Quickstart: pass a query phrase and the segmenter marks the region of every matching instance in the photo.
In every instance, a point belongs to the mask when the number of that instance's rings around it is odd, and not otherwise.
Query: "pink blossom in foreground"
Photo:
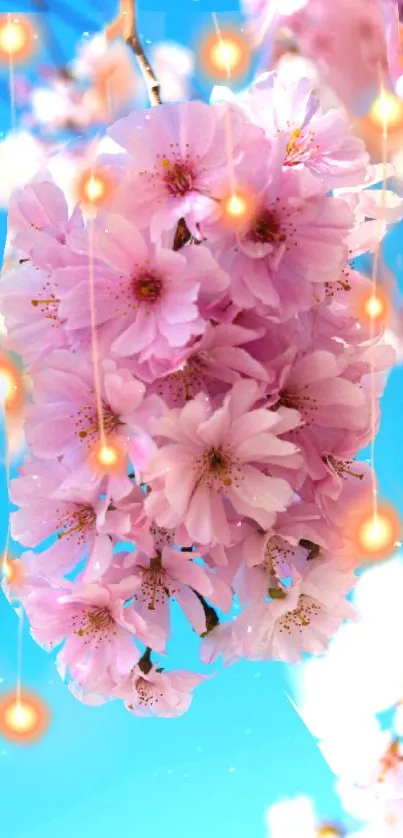
[[[118,335],[111,343],[111,352],[118,356],[138,356],[139,364],[151,357],[164,358],[204,331],[206,322],[200,315],[197,303],[205,290],[211,288],[216,295],[226,288],[228,281],[205,247],[199,247],[195,253],[174,253],[168,249],[156,249],[138,231],[135,226],[122,216],[108,215],[101,217],[94,231],[93,240],[97,259],[102,260],[94,272],[95,321],[98,326],[115,319],[120,327]],[[88,267],[75,270],[74,281],[61,303],[60,311],[68,330],[88,328],[91,322],[90,298],[88,288]],[[66,268],[56,273],[56,278],[63,278],[64,287],[71,272]]]
[[[164,635],[158,627],[147,623],[143,618],[124,607],[125,600],[130,598],[133,590],[133,582],[124,578],[121,583],[115,585],[67,583],[35,589],[23,596],[23,604],[29,618],[33,634],[38,643],[45,648],[52,649],[64,643],[57,660],[63,668],[76,667],[90,660],[90,667],[87,672],[89,679],[94,674],[106,672],[109,666],[124,667],[133,660],[134,639],[146,644],[151,643],[156,650],[164,651]]]
[[[201,543],[218,542],[227,543],[230,533],[225,508],[226,502],[242,515],[248,515],[266,528],[274,522],[274,512],[284,509],[292,498],[292,489],[285,479],[268,477],[264,473],[265,466],[280,464],[285,471],[296,468],[300,461],[294,445],[279,439],[278,435],[299,424],[299,413],[285,409],[277,414],[262,408],[252,409],[259,398],[259,389],[255,382],[237,382],[219,410],[212,413],[205,401],[198,396],[181,410],[173,410],[160,420],[157,432],[171,441],[166,446],[162,446],[149,463],[142,477],[153,486],[147,503],[158,523],[165,525],[182,521],[191,539]]]
[[[310,309],[314,304],[316,289],[321,292],[320,284],[331,281],[340,271],[347,257],[347,247],[345,240],[352,225],[352,217],[345,202],[327,196],[323,184],[308,171],[295,168],[283,170],[281,164],[284,146],[279,142],[269,170],[262,176],[262,171],[257,175],[250,167],[240,168],[238,175],[242,190],[255,196],[253,214],[225,238],[226,222],[222,221],[220,249],[222,253],[222,263],[231,276],[233,301],[241,308],[255,308],[274,319],[285,321],[298,311]]]
[[[99,437],[99,420],[94,389],[91,363],[77,365],[74,355],[62,351],[53,353],[49,358],[46,367],[36,373],[34,379],[38,400],[29,410],[26,430],[28,443],[35,455],[48,459],[60,456],[72,457],[75,463],[88,459]],[[141,382],[137,381],[124,369],[119,369],[114,362],[105,360],[102,364],[102,414],[103,426],[106,437],[121,439],[132,461],[136,465],[144,460],[152,447],[151,439],[144,430],[144,423],[155,417],[155,411],[158,405],[155,399],[148,403],[144,401],[145,387]]]
[[[225,109],[219,106],[209,106],[201,102],[186,102],[175,105],[166,104],[161,107],[134,113],[120,120],[108,130],[110,137],[128,151],[132,159],[132,181],[123,187],[123,193],[127,198],[128,206],[140,229],[150,226],[151,239],[156,240],[164,230],[174,230],[179,218],[185,218],[189,229],[196,234],[199,223],[216,211],[214,199],[220,186],[228,180],[228,163],[227,120]],[[235,109],[231,114],[231,153],[235,159],[241,156],[241,140],[248,126]]]

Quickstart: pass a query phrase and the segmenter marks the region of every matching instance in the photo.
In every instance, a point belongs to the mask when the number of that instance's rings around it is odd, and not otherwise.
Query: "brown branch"
[[[107,27],[105,31],[108,42],[121,35],[134,54],[144,79],[148,92],[151,106],[161,105],[160,89],[160,85],[157,79],[145,53],[138,35],[136,9],[137,0],[120,0],[120,8],[118,17]]]

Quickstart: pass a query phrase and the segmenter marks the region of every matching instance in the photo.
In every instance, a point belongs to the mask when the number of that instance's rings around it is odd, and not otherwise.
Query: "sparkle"
[[[22,744],[29,744],[42,738],[49,725],[50,717],[48,709],[42,699],[33,694],[23,692],[20,696],[15,694],[3,696],[0,700],[0,731],[3,736],[10,741]]]
[[[15,60],[20,60],[28,56],[32,49],[34,40],[34,35],[32,26],[26,18],[18,17],[13,18],[2,16],[0,19],[0,55],[12,57]]]
[[[376,124],[382,127],[385,122],[390,130],[399,127],[403,122],[403,102],[393,94],[385,90],[381,94],[375,101],[372,106],[370,111],[369,118]]]
[[[110,176],[101,169],[93,169],[82,172],[76,184],[76,190],[77,200],[93,207],[98,207],[104,204],[110,195],[113,189],[113,185]]]
[[[216,31],[208,35],[203,41],[201,45],[201,61],[204,68],[208,75],[218,80],[231,77],[235,78],[239,78],[247,72],[249,66],[251,53],[250,48],[245,38],[238,32],[234,30],[221,31],[223,32]]]

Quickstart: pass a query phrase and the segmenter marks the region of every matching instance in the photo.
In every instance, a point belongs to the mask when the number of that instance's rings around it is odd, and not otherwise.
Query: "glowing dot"
[[[2,560],[1,567],[2,572],[6,578],[8,584],[11,590],[16,590],[22,581],[23,577],[22,564],[18,559],[11,559],[10,556],[4,555]]]
[[[11,411],[17,409],[21,406],[22,397],[21,376],[20,372],[17,367],[5,356],[0,356],[0,403],[5,410]]]
[[[398,126],[403,122],[403,102],[393,94],[384,90],[373,104],[370,111],[370,116],[371,120],[382,127],[385,122],[390,129]]]
[[[366,310],[370,318],[374,319],[378,317],[382,314],[384,310],[384,306],[382,302],[379,297],[373,295],[366,301]]]
[[[247,212],[248,208],[248,203],[244,195],[233,193],[226,201],[224,207],[224,212],[230,216],[237,218],[241,218],[245,216]]]
[[[119,452],[115,448],[111,446],[105,445],[99,450],[98,457],[100,464],[106,466],[112,466],[116,464],[118,460],[119,456]]]
[[[374,510],[361,514],[356,522],[355,529],[355,545],[360,555],[366,558],[373,559],[388,558],[396,549],[397,543],[401,536],[401,527],[399,518],[394,510],[385,505],[381,505],[376,512]]]
[[[253,195],[246,192],[245,190],[232,191],[222,198],[221,204],[222,218],[224,224],[230,228],[244,227],[247,222],[253,214],[256,205],[256,201]]]
[[[20,696],[15,694],[4,696],[0,701],[0,732],[6,739],[23,744],[29,744],[41,738],[49,727],[50,715],[47,707],[41,698],[32,694],[24,693]]]
[[[14,60],[23,58],[27,56],[31,50],[34,38],[31,24],[25,18],[18,18],[10,19],[3,17],[0,20],[0,54],[4,56],[13,57]]]
[[[237,68],[242,59],[242,50],[240,44],[234,40],[223,40],[219,39],[212,47],[211,52],[211,63],[220,71],[227,71],[229,75],[233,70]]]
[[[87,171],[82,174],[77,183],[77,196],[80,201],[90,206],[95,207],[102,206],[110,195],[113,187],[110,177],[104,172],[100,170],[94,171]]]
[[[212,76],[216,79],[230,78],[228,77],[238,78],[243,75],[248,71],[250,59],[250,48],[245,39],[237,32],[227,31],[220,34],[215,32],[207,37],[203,42],[201,48],[201,56],[203,68]]]
[[[318,828],[317,833],[317,838],[342,838],[342,834],[338,828],[334,826],[330,825],[323,825]]]
[[[377,324],[382,324],[386,321],[390,311],[390,306],[387,294],[383,288],[378,288],[376,291],[367,293],[357,300],[357,317],[362,322]]]
[[[96,445],[92,451],[91,458],[93,468],[99,473],[121,473],[126,463],[126,456],[124,448],[119,439],[108,439],[108,442],[101,442]]]

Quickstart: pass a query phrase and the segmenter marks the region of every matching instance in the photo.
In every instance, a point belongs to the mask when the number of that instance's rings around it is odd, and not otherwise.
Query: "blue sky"
[[[228,838],[265,838],[264,811],[275,800],[305,793],[313,799],[320,815],[329,819],[338,815],[338,801],[333,792],[333,778],[317,747],[287,698],[290,688],[287,668],[279,664],[242,664],[224,671],[200,687],[188,715],[176,720],[135,719],[116,703],[90,709],[77,703],[59,680],[53,660],[36,646],[24,630],[23,685],[40,693],[52,708],[53,721],[46,739],[31,748],[17,748],[0,739],[0,776],[1,834],[11,838],[69,838],[74,831],[75,838],[108,838],[122,834],[130,838],[150,832],[159,838]],[[170,38],[191,46],[214,12],[221,14],[237,12],[233,0],[139,0],[141,34],[150,41]],[[383,425],[375,448],[381,493],[403,512],[403,448],[401,441],[403,410],[403,371],[397,368],[391,375],[383,404]],[[9,690],[15,687],[17,655],[17,618],[5,599],[0,596],[0,689]],[[180,616],[175,619],[177,635],[172,664],[197,668],[197,643]],[[88,17],[94,32],[103,25],[98,10],[102,6],[103,22],[113,16],[114,4],[104,0],[102,4],[79,4],[80,14]],[[81,30],[66,26],[61,14],[48,18],[70,57]],[[6,527],[6,502],[4,474],[0,474],[0,541],[4,543]],[[397,268],[399,231],[393,231],[387,241],[388,266]],[[6,99],[0,100],[0,123],[6,131],[10,112]],[[0,217],[0,235],[4,241],[5,217]],[[24,7],[15,0],[12,10]],[[65,16],[70,2],[64,0]],[[78,9],[70,0],[72,13]],[[4,91],[5,73],[0,78]]]

